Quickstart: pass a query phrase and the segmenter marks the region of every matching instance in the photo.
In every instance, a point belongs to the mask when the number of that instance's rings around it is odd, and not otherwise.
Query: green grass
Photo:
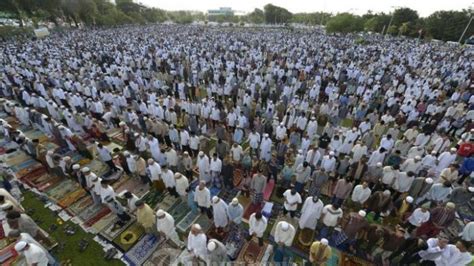
[[[73,265],[124,265],[120,260],[105,261],[104,257],[104,253],[101,246],[92,239],[95,235],[86,233],[77,225],[71,222],[64,222],[60,225],[58,222],[58,216],[53,212],[50,209],[44,208],[44,203],[39,200],[33,192],[26,191],[24,194],[24,200],[22,204],[27,211],[33,209],[35,209],[31,216],[35,220],[39,220],[42,222],[38,225],[50,234],[53,239],[59,243],[64,243],[64,249],[59,248],[59,245],[52,250],[52,254],[61,264],[69,261]],[[84,252],[79,252],[79,243],[81,239],[85,239],[88,241],[89,245]],[[67,226],[74,226],[76,229],[76,233],[70,236],[65,233],[63,229]],[[48,228],[53,224],[55,224],[59,227],[51,233]]]

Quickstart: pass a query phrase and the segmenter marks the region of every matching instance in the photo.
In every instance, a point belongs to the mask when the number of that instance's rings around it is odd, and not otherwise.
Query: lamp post
[[[466,26],[458,41],[460,44],[465,34],[469,28],[471,23],[473,19],[473,14],[471,14],[469,21]]]

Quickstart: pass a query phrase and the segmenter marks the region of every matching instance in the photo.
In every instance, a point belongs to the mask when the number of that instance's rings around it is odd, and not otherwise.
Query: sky
[[[256,8],[260,8],[269,3],[283,7],[294,13],[303,12],[311,12],[322,11],[334,13],[343,12],[350,12],[356,14],[363,14],[370,10],[374,12],[384,12],[388,13],[396,7],[408,7],[418,11],[419,15],[425,17],[438,10],[459,10],[474,6],[474,0],[378,0],[170,0],[166,1],[158,0],[133,0],[151,7],[155,7],[167,10],[193,10],[205,12],[210,9],[216,9],[220,7],[230,7],[237,11],[246,12],[250,12]]]

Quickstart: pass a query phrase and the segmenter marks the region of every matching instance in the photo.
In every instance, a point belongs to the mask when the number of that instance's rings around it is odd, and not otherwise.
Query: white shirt
[[[249,233],[251,236],[254,232],[255,233],[257,237],[262,237],[265,230],[267,226],[267,220],[266,218],[262,216],[263,217],[259,220],[258,221],[255,217],[255,213],[253,213],[249,218]]]
[[[343,216],[343,212],[341,208],[340,208],[336,211],[333,210],[331,204],[328,204],[323,208],[322,213],[324,216],[322,221],[326,226],[335,227],[337,224],[338,219],[342,218]],[[333,212],[335,213],[330,213]]]
[[[27,264],[30,265],[36,264],[39,266],[47,266],[49,261],[47,255],[47,253],[40,247],[33,243],[28,243],[29,247],[28,249],[23,251],[23,256],[24,254]]]
[[[408,220],[411,224],[417,227],[418,227],[423,223],[428,221],[430,217],[430,215],[429,211],[423,212],[421,208],[418,208],[409,216]]]
[[[357,202],[362,204],[369,198],[371,194],[371,190],[369,187],[363,188],[362,184],[358,184],[360,185],[355,186],[351,197],[352,201]]]
[[[289,189],[283,193],[283,195],[285,199],[284,206],[286,210],[291,211],[295,211],[297,208],[299,206],[297,205],[302,203],[302,200],[300,195],[297,191],[294,195],[291,194],[291,190]]]

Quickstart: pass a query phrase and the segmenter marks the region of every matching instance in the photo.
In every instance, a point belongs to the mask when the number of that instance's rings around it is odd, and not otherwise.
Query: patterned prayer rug
[[[258,242],[251,240],[252,241],[247,241],[244,245],[240,254],[238,258],[238,262],[240,263],[242,262],[246,264],[259,264],[265,252],[267,244],[262,245],[264,246],[259,246]]]
[[[139,178],[134,178],[126,176],[122,176],[117,182],[113,184],[113,187],[117,194],[118,193],[119,193],[126,190],[131,192],[140,198],[144,196],[149,190],[149,185],[145,184],[138,179]],[[125,178],[125,182],[121,180]]]
[[[47,195],[52,199],[57,202],[59,201],[70,193],[80,188],[80,185],[76,182],[70,179],[63,179],[63,180],[54,186],[49,188],[46,192]]]
[[[299,229],[297,232],[295,237],[296,239],[293,243],[293,247],[294,247],[300,250],[304,253],[308,253],[311,245],[312,244],[314,240],[313,235],[314,237],[314,231],[310,229],[306,228],[302,229]]]
[[[100,176],[107,172],[108,168],[105,164],[98,160],[92,160],[92,161],[85,165],[83,166],[86,167],[87,167],[94,173],[98,176]]]
[[[181,249],[177,249],[171,246],[168,242],[163,242],[165,243],[160,244],[153,254],[151,255],[143,265],[144,266],[168,265],[172,265],[176,263],[177,263],[177,259],[182,251]]]
[[[163,200],[159,202],[155,209],[161,209],[165,211],[167,211],[178,201],[180,201],[180,199],[174,198],[176,197],[169,195],[171,194],[167,194],[163,199]]]
[[[93,225],[101,219],[107,215],[111,212],[109,208],[104,206],[98,213],[89,219],[90,220],[85,221],[84,225],[87,226],[91,226]]]
[[[155,190],[151,190],[143,196],[142,199],[145,202],[152,208],[153,208],[165,197],[165,193],[161,193]]]
[[[12,171],[17,172],[18,172],[24,169],[31,169],[38,168],[42,166],[39,162],[33,159],[29,159],[19,164],[13,166],[13,164],[11,167]]]
[[[135,219],[130,219],[125,225],[120,227],[116,225],[116,223],[119,219],[113,214],[108,215],[113,217],[108,219],[108,223],[99,231],[102,236],[106,239],[110,241],[113,241],[116,237],[127,229],[131,224],[135,222]],[[105,217],[101,220],[103,220],[107,217]]]
[[[68,209],[68,211],[72,214],[77,216],[87,208],[94,204],[92,199],[87,193],[85,196],[69,206]]]
[[[218,240],[222,242],[228,237],[229,232],[223,230],[221,231],[217,231],[217,228],[213,225],[211,225],[211,226],[207,233],[208,239],[209,239],[213,238]]]
[[[230,203],[234,197],[236,197],[239,191],[236,189],[229,190],[227,189],[222,189],[219,194],[218,196],[223,200],[228,203]]]
[[[76,190],[66,195],[66,197],[65,197],[58,202],[58,205],[64,208],[66,208],[80,199],[86,195],[87,195],[87,192],[79,186],[80,187]]]
[[[133,266],[139,266],[143,264],[147,259],[149,257],[153,254],[160,243],[163,242],[163,238],[155,236],[151,234],[146,234],[137,244],[124,255],[124,259],[128,262]]]
[[[176,226],[178,231],[182,233],[186,233],[188,231],[192,224],[194,224],[200,215],[201,214],[197,213],[190,212],[186,214],[182,219]]]
[[[93,217],[105,207],[99,204],[95,204],[91,203],[93,204],[87,207],[79,214],[77,216],[84,222],[89,220]],[[92,202],[92,199],[91,200]]]
[[[272,194],[273,190],[275,186],[275,183],[273,179],[271,179],[266,185],[263,193],[263,197],[265,201],[268,201],[270,198]]]
[[[111,223],[118,221],[118,219],[116,215],[112,213],[109,213],[100,219],[95,223],[91,226],[91,227],[96,234],[102,231]]]
[[[137,223],[135,222],[126,229],[118,236],[113,240],[113,242],[118,248],[124,252],[126,252],[132,248],[140,239],[145,233],[143,227]]]
[[[227,235],[223,242],[226,245],[227,251],[228,256],[233,260],[234,260],[239,256],[240,252],[246,241],[246,237],[248,236],[248,230],[247,230],[241,225],[232,224],[229,226],[229,230]]]

